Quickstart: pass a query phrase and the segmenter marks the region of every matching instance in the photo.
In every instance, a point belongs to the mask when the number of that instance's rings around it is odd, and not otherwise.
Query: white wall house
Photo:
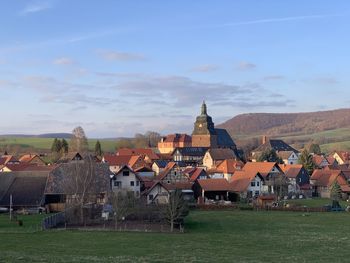
[[[129,166],[125,165],[125,166],[121,167],[114,175],[111,179],[111,183],[112,191],[115,192],[122,191],[133,192],[135,196],[136,197],[140,197],[140,181],[138,176]]]
[[[247,194],[251,196],[258,196],[262,193],[263,185],[263,181],[261,177],[262,176],[256,175],[255,177],[250,183],[247,189]]]

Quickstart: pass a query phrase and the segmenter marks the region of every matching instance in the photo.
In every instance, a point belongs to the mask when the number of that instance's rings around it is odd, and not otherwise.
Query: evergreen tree
[[[313,143],[311,143],[308,148],[309,153],[317,154],[317,155],[321,154],[321,150],[319,144]]]
[[[263,151],[257,160],[259,162],[266,162],[264,161],[271,162],[276,162],[282,164],[283,164],[283,160],[279,157],[274,149],[271,149]]]
[[[64,154],[67,154],[69,150],[69,146],[67,141],[63,138],[61,142],[61,148]]]
[[[315,168],[315,164],[313,162],[313,158],[311,154],[310,154],[305,148],[299,157],[299,161],[298,159],[299,164],[302,164],[304,168],[308,171],[309,175],[311,176],[312,173]]]
[[[101,145],[99,140],[98,139],[95,145],[95,155],[98,156],[102,156],[102,150]]]
[[[56,138],[55,138],[51,147],[51,152],[54,153],[59,153],[61,149],[61,144],[60,140],[59,140]]]

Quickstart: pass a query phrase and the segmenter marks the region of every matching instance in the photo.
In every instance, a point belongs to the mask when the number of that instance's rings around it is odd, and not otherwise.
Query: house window
[[[255,191],[255,196],[259,196],[259,191]]]
[[[139,186],[139,181],[136,181],[136,186]]]
[[[255,187],[255,181],[252,181],[251,184],[252,187]]]
[[[120,181],[114,181],[114,187],[121,188],[122,184],[122,182]]]
[[[134,181],[130,181],[130,186],[134,186]]]
[[[261,185],[260,184],[257,180],[256,185],[257,186]]]
[[[147,198],[151,201],[152,201],[154,197],[152,197],[154,196],[150,194],[148,197],[150,198]]]
[[[127,170],[125,171],[123,171],[123,176],[129,176],[129,171]]]

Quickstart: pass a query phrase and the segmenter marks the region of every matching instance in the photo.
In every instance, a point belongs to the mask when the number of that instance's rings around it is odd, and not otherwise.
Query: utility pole
[[[12,221],[12,193],[10,196],[10,221]]]

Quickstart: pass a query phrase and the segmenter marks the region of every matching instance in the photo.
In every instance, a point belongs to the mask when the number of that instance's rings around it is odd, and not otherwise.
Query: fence
[[[56,214],[55,214],[47,217],[42,220],[42,229],[45,230],[57,227],[57,226],[62,225],[65,223],[65,212],[61,212]]]

